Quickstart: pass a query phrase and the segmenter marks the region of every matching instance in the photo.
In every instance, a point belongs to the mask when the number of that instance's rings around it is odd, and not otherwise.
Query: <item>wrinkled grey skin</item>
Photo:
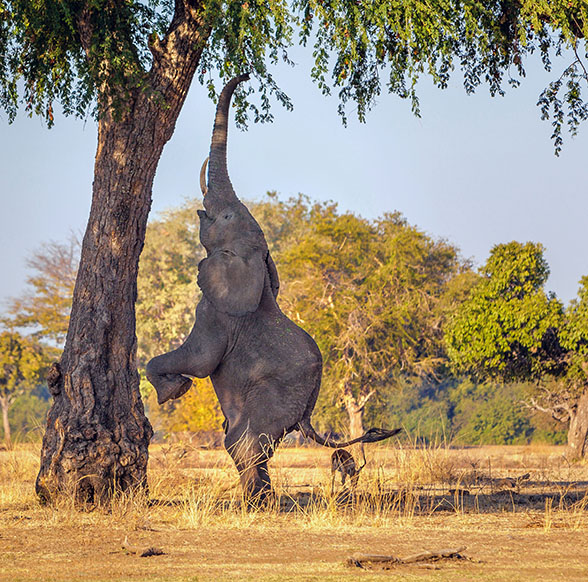
[[[183,345],[171,352],[153,358],[147,365],[147,377],[157,391],[159,403],[182,396],[192,385],[190,376],[202,378],[210,376],[224,416],[225,446],[237,466],[245,497],[263,499],[270,490],[267,462],[275,447],[288,432],[295,429],[325,445],[337,448],[356,442],[370,442],[390,436],[399,431],[369,431],[370,435],[344,443],[335,443],[316,434],[309,421],[318,396],[322,370],[322,357],[314,339],[282,313],[276,301],[279,287],[278,274],[271,257],[261,228],[235,194],[228,176],[226,158],[227,121],[229,104],[235,87],[249,76],[244,75],[229,82],[219,98],[209,160],[208,187],[202,183],[205,211],[198,211],[200,219],[200,238],[208,257],[200,262],[198,280],[203,296],[197,307],[194,327]]]

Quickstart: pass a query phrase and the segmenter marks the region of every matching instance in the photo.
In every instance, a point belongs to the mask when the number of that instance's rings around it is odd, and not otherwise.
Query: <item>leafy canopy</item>
[[[543,288],[549,274],[549,268],[543,256],[544,249],[541,244],[512,242],[497,245],[492,249],[487,263],[480,271],[480,278],[469,297],[454,314],[448,323],[445,334],[448,353],[457,372],[471,374],[480,378],[492,377],[507,381],[533,379],[554,371],[560,363],[559,358],[561,354],[557,332],[563,322],[563,306],[554,296],[545,292]]]
[[[0,103],[12,120],[21,102],[29,113],[43,116],[52,124],[54,102],[59,102],[66,114],[82,116],[103,106],[125,107],[132,92],[146,92],[158,98],[151,73],[163,40],[185,25],[198,28],[197,45],[183,50],[202,50],[197,75],[213,96],[216,71],[223,80],[247,69],[257,78],[261,94],[259,106],[249,103],[256,120],[270,118],[270,93],[288,107],[290,102],[274,79],[268,67],[282,60],[289,62],[288,49],[298,40],[305,45],[312,45],[313,66],[311,75],[325,94],[337,89],[341,114],[345,121],[347,102],[353,102],[361,121],[384,88],[411,101],[413,112],[420,113],[416,82],[423,76],[429,76],[438,87],[445,88],[456,68],[462,74],[465,91],[472,92],[481,84],[487,84],[492,95],[503,93],[506,85],[518,85],[525,74],[525,59],[538,52],[549,71],[555,55],[570,54],[569,64],[544,91],[539,100],[542,116],[553,121],[556,154],[561,148],[563,127],[567,124],[573,135],[588,114],[581,92],[588,80],[586,65],[586,39],[588,31],[588,6],[584,0],[439,0],[431,3],[420,0],[259,0],[127,0],[0,0]],[[238,122],[245,122],[248,90],[241,88],[237,96]]]

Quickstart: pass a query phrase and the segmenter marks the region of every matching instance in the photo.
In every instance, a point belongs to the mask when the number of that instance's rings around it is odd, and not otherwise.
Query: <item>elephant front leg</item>
[[[264,504],[272,492],[271,482],[268,470],[267,463],[271,453],[263,442],[262,437],[251,434],[249,430],[229,429],[225,439],[225,447],[232,458],[238,470],[244,498],[249,507],[258,507]]]
[[[187,392],[192,385],[192,379],[176,372],[177,367],[170,366],[169,357],[170,354],[165,354],[154,358],[147,364],[146,373],[148,379],[154,387],[157,393],[158,403],[162,404],[168,400],[178,398]]]
[[[175,350],[156,357],[149,361],[146,368],[146,375],[157,391],[159,405],[172,398],[178,398],[188,391],[192,384],[192,379],[186,376],[204,378],[212,374],[221,361],[227,345],[227,338],[224,319],[219,316],[207,301],[203,299],[198,305],[196,312],[196,322],[191,332],[182,345]]]
[[[158,397],[158,403],[162,404],[168,400],[180,397],[189,390],[192,385],[192,377],[204,378],[212,374],[222,358],[226,344],[222,330],[219,330],[216,336],[200,336],[194,329],[184,344],[177,349],[165,354],[156,357],[149,361],[146,367],[146,374],[148,379],[156,389]]]

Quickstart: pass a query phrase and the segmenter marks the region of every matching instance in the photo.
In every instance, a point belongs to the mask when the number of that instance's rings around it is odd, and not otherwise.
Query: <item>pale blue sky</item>
[[[450,240],[478,265],[484,262],[492,245],[513,240],[543,242],[552,273],[547,286],[566,302],[576,295],[579,277],[588,274],[588,195],[588,125],[581,128],[578,138],[567,138],[560,158],[554,157],[550,124],[541,121],[535,102],[550,78],[536,62],[529,65],[529,75],[518,90],[508,90],[505,98],[490,98],[484,86],[473,96],[466,96],[456,80],[455,87],[442,92],[425,80],[421,85],[422,120],[412,116],[409,103],[384,93],[365,124],[358,124],[351,114],[349,127],[344,129],[336,112],[337,100],[324,98],[309,78],[308,66],[280,67],[274,75],[295,103],[293,113],[275,105],[273,125],[251,125],[248,132],[240,132],[231,126],[229,138],[229,171],[238,195],[245,198],[256,198],[268,190],[277,190],[283,198],[302,192],[314,199],[338,201],[340,207],[373,218],[387,211],[398,210],[428,234]],[[57,118],[55,129],[47,130],[41,121],[21,115],[10,127],[4,114],[0,118],[1,201],[0,232],[2,275],[0,282],[0,310],[6,297],[17,295],[25,288],[25,259],[46,240],[65,240],[71,230],[84,230],[89,210],[96,135],[95,122]],[[204,89],[195,81],[177,125],[175,135],[165,149],[154,185],[152,214],[198,194],[198,171],[208,151],[214,108]],[[553,76],[564,67],[564,62],[555,64]]]

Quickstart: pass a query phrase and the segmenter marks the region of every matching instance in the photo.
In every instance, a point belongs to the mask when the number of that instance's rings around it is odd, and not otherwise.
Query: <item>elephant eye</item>
[[[232,213],[226,213],[223,218],[226,220],[232,219],[233,215]]]

